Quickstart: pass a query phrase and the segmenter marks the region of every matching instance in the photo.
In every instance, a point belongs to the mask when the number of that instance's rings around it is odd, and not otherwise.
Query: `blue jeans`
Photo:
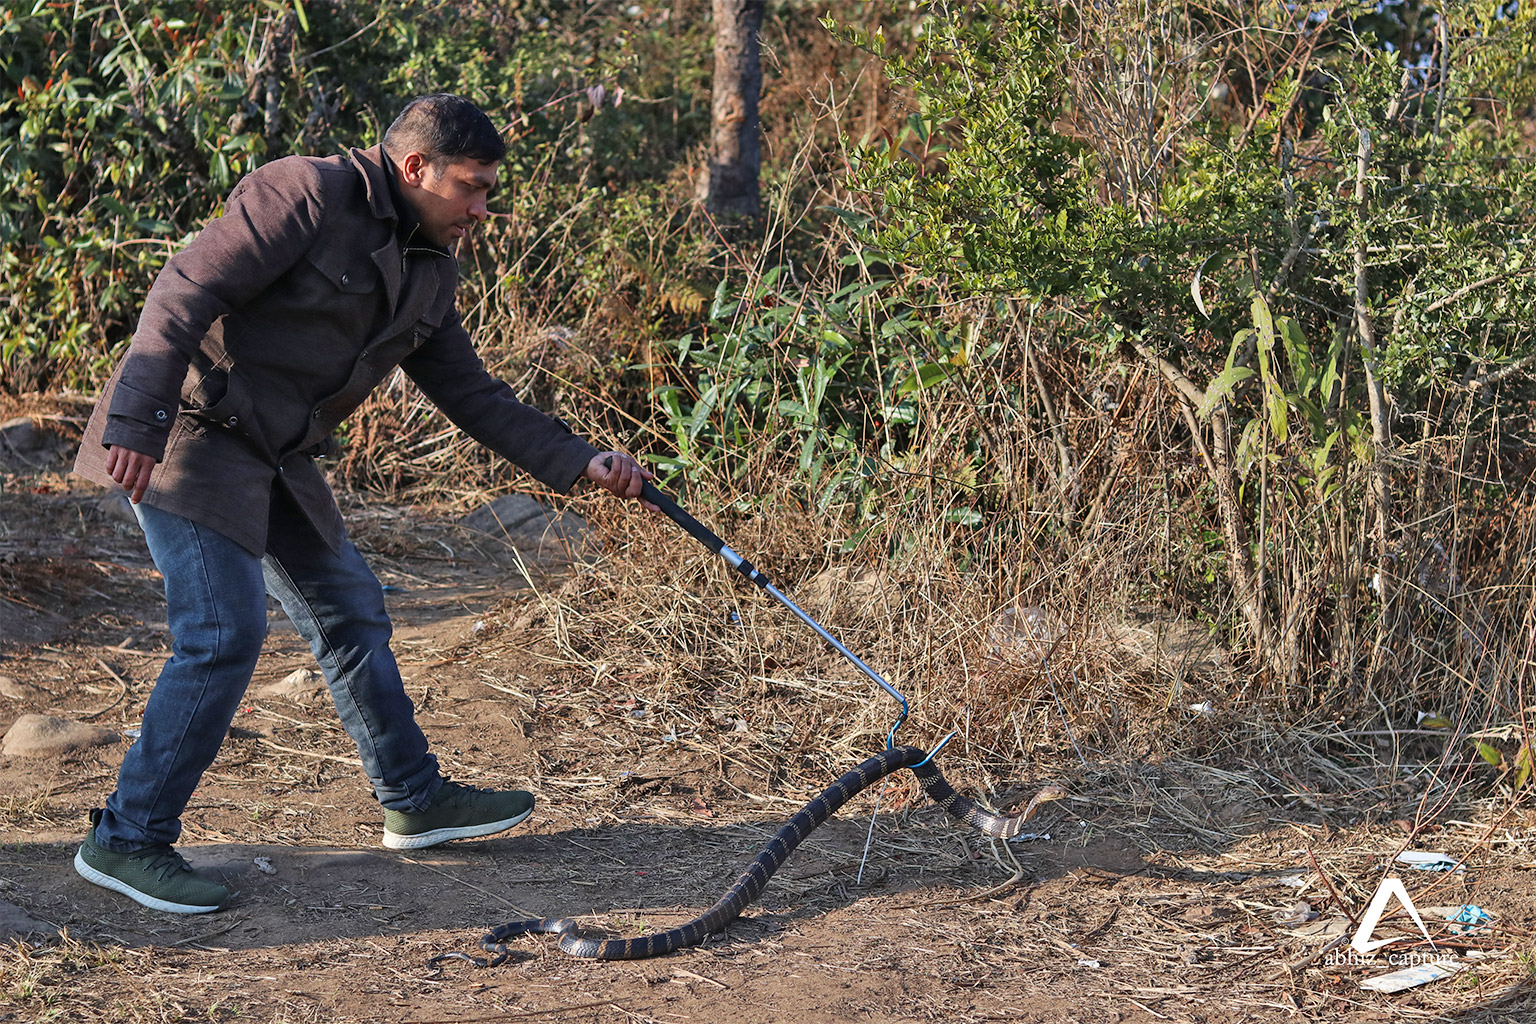
[[[174,514],[145,505],[135,506],[154,562],[164,578],[172,651],[146,704],[140,736],[126,754],[116,787],[96,828],[97,844],[122,852],[150,843],[174,843],[181,831],[180,816],[203,774],[218,753],[251,678],[267,632],[266,594],[276,598],[309,645],[322,669],[344,728],[355,742],[377,798],[386,809],[424,811],[442,783],[435,757],[429,753],[388,644],[392,633],[380,585],[350,540],[339,553],[331,551],[287,495],[274,487],[266,555],[259,558],[218,532]]]

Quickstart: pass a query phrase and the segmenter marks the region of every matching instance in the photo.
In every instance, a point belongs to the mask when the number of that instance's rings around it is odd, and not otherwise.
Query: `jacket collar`
[[[401,218],[390,186],[389,175],[393,174],[381,144],[365,150],[353,147],[349,152],[350,159],[364,180],[367,200],[372,214],[382,220],[393,220],[398,222]]]
[[[396,221],[396,236],[403,250],[417,251],[425,250],[442,255],[451,255],[450,251],[418,237],[419,217],[400,191],[394,165],[380,144],[367,150],[351,149],[351,158],[365,180],[366,192],[371,211],[377,218]]]

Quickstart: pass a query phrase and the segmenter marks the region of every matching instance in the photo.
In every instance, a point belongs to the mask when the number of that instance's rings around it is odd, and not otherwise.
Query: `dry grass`
[[[1099,351],[1101,326],[1079,310],[945,294],[942,283],[919,281],[910,294],[939,297],[923,313],[938,329],[1000,345],[941,386],[915,392],[915,440],[896,444],[890,425],[871,427],[847,462],[865,466],[848,486],[814,484],[795,462],[801,434],[776,419],[696,454],[684,502],[911,698],[915,715],[903,738],[925,743],[958,729],[946,757],[994,780],[1061,764],[1134,791],[1138,764],[1199,764],[1242,774],[1251,790],[1281,801],[1379,803],[1394,815],[1431,816],[1457,793],[1516,796],[1514,760],[1530,742],[1529,666],[1536,640],[1536,493],[1528,470],[1532,407],[1517,400],[1528,379],[1510,378],[1496,397],[1451,386],[1421,399],[1420,438],[1401,445],[1391,465],[1401,520],[1388,565],[1367,561],[1360,464],[1345,489],[1323,502],[1291,482],[1300,452],[1276,451],[1276,470],[1241,482],[1278,651],[1259,648],[1238,607],[1200,425],[1172,387],[1146,362]],[[584,283],[564,293],[508,292],[497,282],[539,278],[525,247],[488,233],[469,254],[463,304],[491,365],[521,396],[565,416],[599,445],[671,455],[656,387],[697,388],[697,373],[673,360],[665,339],[708,330],[694,282],[726,279],[740,292],[794,262],[776,301],[815,303],[855,272],[840,261],[861,246],[824,208],[864,208],[828,168],[846,164],[848,139],[903,122],[902,97],[831,78],[821,58],[779,67],[779,95],[795,97],[793,127],[768,139],[774,176],[763,238],[754,244],[709,223],[691,204],[687,180],[662,185],[655,210],[616,237],[571,237],[544,258],[565,261],[549,279]],[[814,776],[885,739],[890,703],[788,615],[662,522],[579,498],[575,507],[600,524],[608,554],[508,618],[541,629],[574,679],[677,714],[676,722],[739,721],[771,744],[778,770]],[[436,511],[464,512],[519,482],[397,375],[355,417],[335,478],[362,491]],[[427,557],[463,550],[463,538],[430,535],[381,515],[362,524],[376,548]],[[1106,139],[1125,134],[1128,108],[1107,93],[1079,106]],[[1477,762],[1473,736],[1494,730],[1508,762],[1504,771]],[[1114,165],[1123,184],[1143,180],[1149,154],[1121,152]],[[914,342],[896,360],[913,366],[933,357]],[[1491,421],[1475,412],[1490,400],[1506,415]],[[801,357],[780,335],[782,364]],[[958,527],[950,519],[976,513],[982,525]],[[1425,714],[1451,724],[1421,728]]]
[[[1371,610],[1368,581],[1357,581],[1367,618],[1347,648],[1314,633],[1303,636],[1310,661],[1299,681],[1272,676],[1237,628],[1218,562],[1195,537],[1215,526],[1195,467],[1176,458],[1182,430],[1173,400],[1151,374],[1068,385],[1068,366],[1041,374],[1058,390],[1054,423],[955,394],[929,397],[936,438],[874,487],[860,509],[877,510],[849,548],[851,507],[809,501],[773,434],[721,459],[719,476],[706,467],[691,482],[683,503],[911,700],[914,715],[899,740],[927,745],[956,730],[944,764],[985,791],[1054,776],[1218,838],[1233,831],[1222,805],[1236,802],[1429,823],[1481,799],[1525,803],[1512,766],[1527,733],[1526,677],[1535,599],[1529,569],[1536,518],[1516,514],[1530,496],[1486,508],[1463,496],[1462,477],[1434,470],[1419,499],[1435,511],[1438,561],[1398,574],[1403,596],[1390,617]],[[755,739],[746,775],[808,792],[884,741],[895,705],[786,611],[661,518],[585,496],[571,506],[595,522],[604,554],[490,619],[479,643],[514,643],[553,659],[573,716],[615,702],[646,711],[645,726],[685,748],[727,728]],[[962,491],[941,484],[954,475],[953,455],[990,415],[996,476],[1022,491],[980,538],[945,522]],[[1321,623],[1340,568],[1300,547],[1282,552],[1291,594],[1310,595]],[[467,509],[500,489],[494,477],[461,460],[444,476],[454,491],[417,494],[454,510]],[[381,514],[363,527],[386,553],[392,536],[417,554],[461,544]],[[1506,753],[1502,772],[1477,757],[1476,739]],[[1003,362],[991,370],[999,395],[1011,370]]]
[[[1355,722],[1324,706],[1293,716],[1242,675],[1239,657],[1223,649],[1208,630],[1146,603],[1100,559],[1077,559],[1010,600],[998,599],[996,577],[946,562],[939,537],[918,537],[909,558],[876,565],[837,552],[836,536],[792,503],[765,496],[762,506],[792,509],[787,516],[708,514],[723,505],[695,492],[691,503],[732,545],[769,573],[788,595],[910,698],[914,715],[897,740],[928,745],[957,730],[942,758],[947,769],[986,791],[1015,789],[1065,775],[1077,789],[1224,842],[1254,821],[1231,807],[1269,806],[1429,823],[1476,800],[1515,798],[1475,756],[1464,725],[1438,729],[1397,726],[1393,717]],[[566,580],[506,606],[488,640],[553,659],[572,717],[605,705],[644,715],[641,727],[684,747],[712,750],[720,733],[747,732],[753,741],[748,775],[807,793],[885,740],[896,705],[789,613],[667,523],[634,509],[596,501],[582,506],[604,536],[605,556],[576,568]]]

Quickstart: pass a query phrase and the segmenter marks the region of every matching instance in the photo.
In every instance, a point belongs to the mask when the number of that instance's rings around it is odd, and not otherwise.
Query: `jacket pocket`
[[[424,316],[412,328],[410,350],[418,349],[435,335],[440,328],[440,324],[435,322]]]
[[[212,427],[225,430],[241,438],[268,462],[272,461],[272,454],[257,424],[252,401],[240,377],[232,372],[215,370],[206,375],[195,390],[205,402],[193,410],[193,418]]]
[[[313,249],[306,254],[309,262],[338,291],[345,294],[368,294],[376,289],[379,277],[378,270],[366,256],[360,259],[357,253],[349,248],[337,248]]]
[[[334,457],[340,449],[340,445],[334,436],[328,436],[315,444],[300,450],[298,454],[315,459],[326,459]]]

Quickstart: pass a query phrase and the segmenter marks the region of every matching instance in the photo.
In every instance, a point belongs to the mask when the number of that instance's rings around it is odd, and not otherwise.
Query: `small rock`
[[[0,741],[0,755],[43,757],[62,754],[75,750],[115,742],[118,738],[116,732],[72,720],[28,713],[18,718]]]
[[[115,491],[107,494],[96,502],[96,508],[106,518],[134,525],[138,523],[131,501],[125,492]]]
[[[36,920],[19,907],[7,901],[0,900],[0,943],[10,944],[18,939],[24,939],[30,936],[55,936],[58,931],[55,927]]]
[[[48,447],[51,442],[51,435],[32,418],[23,416],[12,419],[0,424],[0,446],[19,453],[34,452]]]
[[[507,494],[466,515],[461,521],[461,526],[511,545],[524,559],[540,564],[557,565],[581,559],[589,552],[589,525],[583,518],[573,513],[549,509],[527,494]]]
[[[8,676],[0,675],[0,696],[8,699],[21,701],[28,700],[44,695],[45,691],[29,684],[19,682]]]
[[[322,672],[308,668],[302,668],[294,671],[280,681],[262,686],[257,693],[262,696],[286,698],[302,703],[314,698],[326,686]]]
[[[464,517],[460,523],[467,528],[496,536],[510,536],[516,533],[520,527],[537,519],[546,518],[550,513],[540,502],[528,495],[514,493],[501,496]]]

